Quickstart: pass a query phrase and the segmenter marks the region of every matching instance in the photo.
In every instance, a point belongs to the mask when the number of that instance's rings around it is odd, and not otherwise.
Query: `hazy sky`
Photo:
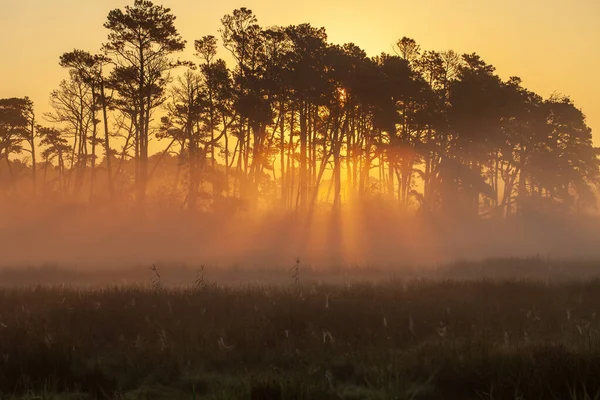
[[[154,0],[171,8],[177,16],[177,27],[188,43],[204,35],[217,33],[222,15],[242,6],[252,9],[263,26],[296,24],[306,22],[327,28],[330,41],[334,43],[353,42],[366,50],[369,55],[392,51],[392,44],[403,36],[413,37],[424,49],[437,50],[453,49],[460,53],[478,52],[486,62],[495,65],[501,77],[520,76],[527,87],[545,97],[556,91],[570,96],[585,113],[594,132],[596,145],[600,143],[600,0],[304,0],[300,1],[242,0],[203,1],[199,0]],[[109,10],[134,2],[126,0],[0,0],[0,97],[29,96],[35,101],[39,113],[48,110],[48,95],[67,74],[57,64],[59,55],[74,48],[97,51],[107,35],[103,25]]]

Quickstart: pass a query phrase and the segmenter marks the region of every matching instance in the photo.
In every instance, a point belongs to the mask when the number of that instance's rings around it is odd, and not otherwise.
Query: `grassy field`
[[[4,288],[0,289],[0,399],[13,399],[463,399],[600,399],[600,282],[594,261],[552,263],[541,260],[497,260],[484,263],[462,263],[443,269],[418,272],[414,270],[372,272],[361,281],[359,272],[334,279],[336,272],[300,271],[300,281],[297,285],[290,270],[280,271],[286,282],[260,284],[258,277],[246,286],[239,281],[226,285],[217,278],[227,276],[225,272],[191,276],[187,286],[170,285],[180,273],[159,268],[160,278],[146,267],[141,284],[111,285],[95,276],[97,286],[78,287],[74,282],[87,282],[83,274],[63,275],[56,270],[4,270],[0,274]],[[30,286],[41,273],[47,273],[44,286]],[[68,284],[60,284],[49,276],[64,277]]]

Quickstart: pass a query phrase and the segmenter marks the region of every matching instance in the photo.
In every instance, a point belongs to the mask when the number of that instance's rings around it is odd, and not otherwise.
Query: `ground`
[[[554,262],[539,260],[497,260],[484,263],[464,263],[441,269],[418,272],[411,270],[370,272],[364,280],[358,274],[301,270],[298,284],[288,269],[279,272],[287,281],[245,284],[225,284],[216,281],[226,273],[189,273],[189,285],[170,285],[176,275],[165,266],[135,270],[144,275],[141,282],[113,285],[104,282],[82,286],[86,274],[62,275],[59,270],[4,270],[0,275],[5,286],[0,294],[0,398],[15,399],[245,399],[595,399],[600,397],[600,285],[594,261]],[[31,286],[46,271],[47,285]],[[60,285],[50,277],[64,276],[69,283]],[[245,275],[238,270],[226,274]]]

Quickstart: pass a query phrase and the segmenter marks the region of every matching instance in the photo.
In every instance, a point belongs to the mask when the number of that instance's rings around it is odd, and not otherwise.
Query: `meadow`
[[[0,399],[571,399],[600,399],[600,270],[596,261],[504,260],[463,262],[436,268],[354,268],[313,270],[300,264],[281,269],[199,268],[156,265],[113,271],[69,271],[53,267],[1,269],[0,275]]]

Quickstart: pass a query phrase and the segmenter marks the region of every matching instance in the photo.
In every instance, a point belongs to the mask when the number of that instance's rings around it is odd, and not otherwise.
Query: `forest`
[[[308,24],[262,27],[253,11],[242,7],[223,17],[217,33],[188,42],[178,33],[175,15],[169,9],[146,0],[134,0],[132,5],[110,11],[104,25],[107,35],[98,52],[72,48],[56,56],[66,75],[49,97],[52,112],[39,114],[29,97],[0,99],[0,202],[13,205],[114,204],[142,210],[169,206],[195,213],[277,210],[305,213],[322,208],[336,210],[344,204],[389,204],[402,213],[458,216],[462,219],[492,218],[505,219],[531,214],[580,214],[597,208],[597,189],[600,182],[600,161],[584,114],[568,96],[555,94],[546,99],[524,87],[518,76],[504,80],[479,55],[422,49],[414,39],[403,37],[395,43],[393,53],[370,57],[355,44],[329,44],[326,29]],[[180,56],[186,46],[193,46],[196,58],[188,61]]]

